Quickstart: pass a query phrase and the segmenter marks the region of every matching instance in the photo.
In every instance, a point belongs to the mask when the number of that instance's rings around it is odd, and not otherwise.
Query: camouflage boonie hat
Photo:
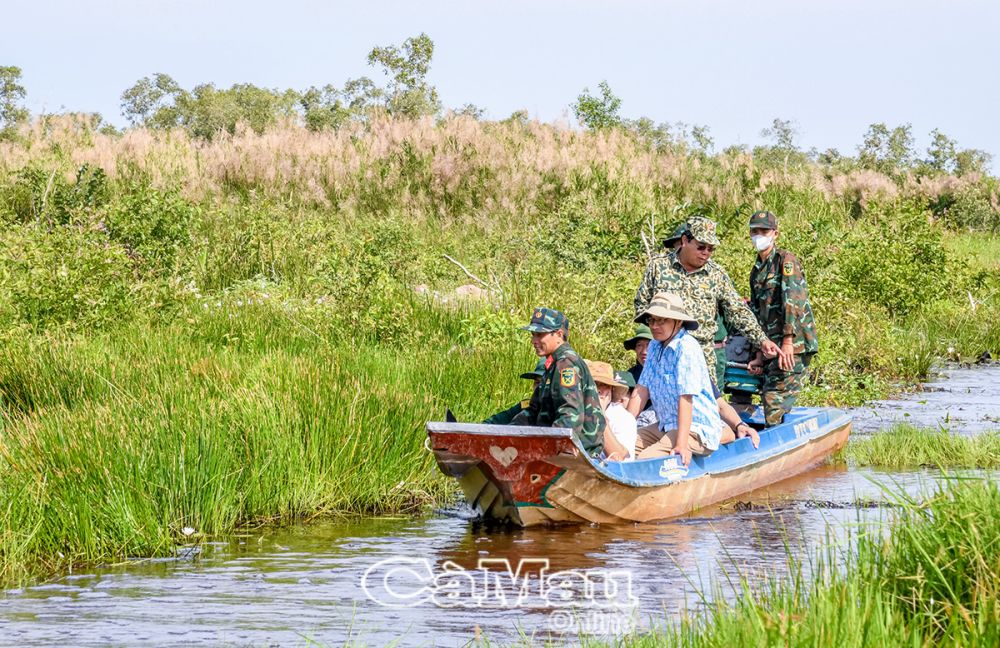
[[[568,334],[569,326],[568,318],[560,311],[542,307],[535,309],[530,323],[526,326],[520,328],[527,331],[547,333],[562,330]]]
[[[776,216],[772,212],[762,210],[754,213],[749,220],[749,228],[764,228],[772,230],[777,230],[778,228]]]
[[[688,230],[688,226],[687,222],[683,222],[674,229],[670,237],[663,239],[664,248],[671,249],[678,239],[679,240]]]
[[[523,379],[532,380],[540,379],[543,377],[545,370],[545,359],[543,358],[537,362],[535,367],[532,371],[523,373],[519,377]]]
[[[705,244],[717,246],[721,244],[721,242],[717,235],[717,227],[715,222],[703,216],[694,216],[687,221],[688,233],[691,237],[700,242]]]
[[[635,388],[636,384],[635,380],[631,373],[627,371],[615,371],[615,378],[617,382],[627,385],[629,388],[631,390]]]
[[[633,336],[623,342],[623,345],[626,350],[634,350],[638,342],[643,339],[652,340],[653,338],[651,331],[647,325],[643,324],[638,324],[635,328],[635,332]]]

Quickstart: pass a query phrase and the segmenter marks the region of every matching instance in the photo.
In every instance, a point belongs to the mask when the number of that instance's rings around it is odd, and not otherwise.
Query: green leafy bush
[[[946,256],[940,231],[928,223],[926,214],[910,206],[905,205],[890,211],[884,206],[878,206],[869,217],[875,220],[870,228],[861,223],[849,233],[843,249],[839,251],[839,287],[845,292],[865,302],[884,305],[893,315],[905,315],[920,308],[923,304],[943,296],[949,281]]]
[[[143,274],[154,274],[172,271],[180,249],[190,241],[192,225],[199,213],[198,208],[187,202],[175,192],[156,190],[147,184],[139,183],[125,188],[120,198],[113,203],[103,215],[102,225],[111,240],[120,244],[134,261],[136,268]]]
[[[102,233],[67,225],[48,228],[32,225],[13,225],[0,234],[0,299],[3,303],[8,325],[22,323],[37,328],[66,325],[79,328],[109,327],[119,322],[133,307],[133,279],[129,259],[123,247],[107,240]]]

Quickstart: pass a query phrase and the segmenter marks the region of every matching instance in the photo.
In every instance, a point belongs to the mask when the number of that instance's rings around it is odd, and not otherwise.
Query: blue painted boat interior
[[[777,426],[760,431],[760,446],[756,450],[748,437],[721,446],[708,457],[693,457],[690,466],[685,470],[678,455],[628,462],[593,462],[595,470],[614,480],[627,485],[638,486],[653,486],[694,479],[707,474],[726,472],[746,467],[804,444],[842,426],[851,419],[847,413],[839,409],[798,407],[786,414],[784,422]],[[759,406],[752,416],[743,416],[749,422],[760,426],[764,423],[762,411]]]

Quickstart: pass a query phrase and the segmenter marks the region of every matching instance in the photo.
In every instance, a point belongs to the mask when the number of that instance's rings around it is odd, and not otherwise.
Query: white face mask
[[[768,249],[773,243],[773,235],[753,235],[751,238],[753,244],[757,251],[763,251]]]

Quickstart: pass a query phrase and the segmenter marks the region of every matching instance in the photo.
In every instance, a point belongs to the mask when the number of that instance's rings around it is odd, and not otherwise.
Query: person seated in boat
[[[514,417],[529,406],[530,398],[518,402],[509,408],[493,415],[482,422],[486,424],[503,425],[509,424]],[[521,373],[520,378],[533,381],[533,387],[537,388],[545,369],[544,360],[540,359],[533,370],[529,372]]]
[[[611,461],[630,461],[635,459],[635,446],[637,435],[636,419],[628,411],[622,403],[629,390],[627,384],[619,382],[611,365],[605,362],[587,360],[586,362],[595,383],[607,423],[604,435],[604,450],[607,459]]]
[[[698,328],[698,322],[689,315],[683,297],[676,293],[662,292],[656,294],[635,321],[649,325],[654,339],[650,342],[644,367],[627,408],[633,416],[641,412],[647,401],[652,397],[658,420],[656,429],[648,427],[639,430],[637,445],[638,459],[678,454],[685,465],[689,465],[692,455],[708,455],[719,447],[720,443],[731,440],[731,432],[723,439],[723,426],[712,380],[701,346],[689,332]]]
[[[649,327],[639,323],[635,328],[634,335],[623,342],[624,349],[635,352],[635,363],[628,371],[633,380],[633,384],[638,381],[646,358],[648,346],[653,337]],[[636,417],[638,428],[656,424],[656,416],[651,399],[640,414]]]
[[[615,379],[617,382],[627,386],[628,390],[621,395],[621,404],[627,408],[628,401],[636,385],[636,381],[629,371],[615,371]]]
[[[727,443],[734,440],[746,437],[750,437],[754,449],[759,448],[760,438],[756,429],[743,421],[738,412],[722,395],[713,383],[714,392],[719,408],[719,413],[724,425],[723,431],[720,439],[721,443]]]
[[[603,439],[606,421],[595,384],[588,367],[568,342],[569,321],[561,311],[547,308],[535,308],[530,324],[520,328],[531,332],[531,342],[536,354],[544,360],[544,372],[526,408],[512,419],[511,425],[563,427],[572,429],[585,451],[593,458],[603,452]]]

